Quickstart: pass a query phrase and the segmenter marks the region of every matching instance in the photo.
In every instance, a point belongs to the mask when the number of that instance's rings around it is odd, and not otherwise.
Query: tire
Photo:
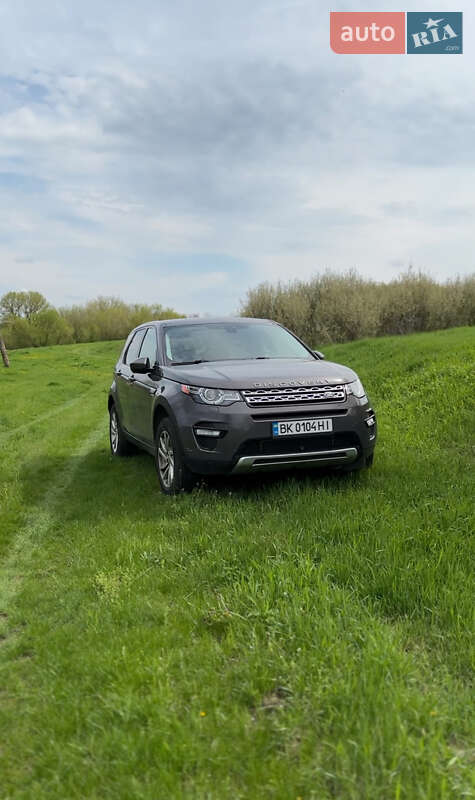
[[[132,444],[127,439],[122,429],[115,405],[112,405],[110,409],[109,433],[109,437],[111,453],[114,457],[123,457],[131,455],[134,449]]]
[[[166,418],[159,423],[156,435],[155,458],[156,469],[161,489],[164,494],[171,495],[191,491],[196,482],[196,478],[184,462],[181,446],[178,437],[170,420]]]

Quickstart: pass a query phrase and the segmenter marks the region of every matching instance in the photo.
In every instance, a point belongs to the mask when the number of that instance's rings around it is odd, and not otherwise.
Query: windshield
[[[299,358],[308,360],[312,356],[291,334],[279,326],[271,324],[246,322],[175,325],[165,328],[165,345],[167,357],[173,364],[241,359]]]

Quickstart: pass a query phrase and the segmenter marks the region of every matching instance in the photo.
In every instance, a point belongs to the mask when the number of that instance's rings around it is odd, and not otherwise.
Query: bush
[[[364,279],[353,270],[341,275],[328,272],[306,281],[295,281],[287,283],[263,283],[249,290],[240,315],[273,319],[290,328],[302,338],[311,343],[340,342],[381,335],[401,334],[475,324],[475,275],[439,283],[427,275],[410,269],[396,280],[386,283]]]
[[[100,297],[83,305],[60,309],[61,315],[71,328],[74,341],[81,342],[120,339],[125,339],[131,329],[148,320],[176,318],[183,316],[169,308],[165,308],[160,305],[128,304],[117,298],[110,298]]]
[[[43,346],[68,343],[73,342],[73,334],[71,326],[68,323],[55,309],[50,308],[40,312],[33,319],[31,323],[34,336],[34,344],[37,346]]]
[[[5,321],[2,325],[1,332],[5,342],[7,349],[23,348],[27,347],[34,346],[35,342],[34,331],[30,322],[26,319],[12,316]]]

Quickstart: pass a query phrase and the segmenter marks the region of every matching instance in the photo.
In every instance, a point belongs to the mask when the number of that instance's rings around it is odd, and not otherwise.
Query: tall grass
[[[475,324],[475,274],[462,278],[458,277],[441,284],[426,274],[411,269],[391,282],[385,283],[363,278],[352,270],[343,274],[328,272],[306,281],[301,280],[285,283],[263,283],[249,290],[241,308],[241,316],[271,318],[287,326],[309,342],[342,342],[367,337],[413,333]]]

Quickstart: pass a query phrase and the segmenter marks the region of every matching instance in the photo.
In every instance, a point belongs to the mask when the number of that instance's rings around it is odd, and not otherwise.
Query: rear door
[[[131,393],[131,386],[135,379],[135,377],[130,369],[130,363],[139,357],[140,348],[145,334],[145,329],[139,329],[132,337],[125,351],[122,361],[119,365],[115,373],[119,406],[120,421],[123,428],[128,432],[132,432],[130,426],[132,413],[131,404],[132,400]]]
[[[136,374],[130,381],[130,405],[129,430],[132,435],[139,439],[148,443],[153,442],[153,408],[158,382],[148,375]],[[148,358],[152,368],[157,362],[157,334],[155,326],[151,326],[146,329],[139,353],[138,358]]]

